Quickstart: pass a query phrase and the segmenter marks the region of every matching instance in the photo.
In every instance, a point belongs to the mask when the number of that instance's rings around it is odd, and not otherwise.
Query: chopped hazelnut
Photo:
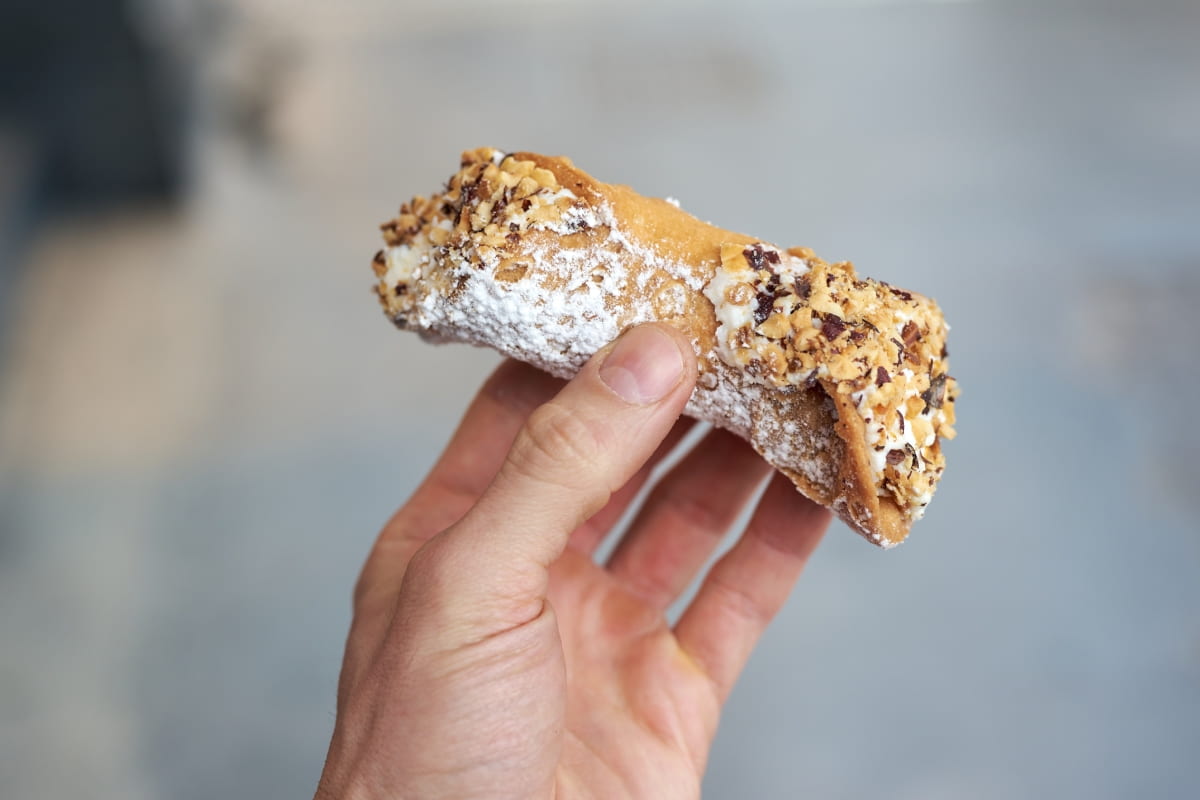
[[[477,231],[481,231],[487,226],[490,221],[493,207],[491,202],[487,201],[481,201],[475,210],[471,214],[471,222],[472,230]]]
[[[918,415],[911,419],[911,425],[914,437],[918,443],[922,443],[926,441],[933,432],[932,426],[928,418],[922,415]]]
[[[556,190],[559,186],[558,182],[553,173],[546,169],[535,167],[532,171],[531,175],[538,185],[549,190]]]
[[[528,265],[523,263],[514,261],[504,263],[496,270],[495,279],[502,282],[511,283],[522,279],[526,274],[528,270]]]
[[[516,186],[513,193],[514,199],[524,199],[537,192],[539,188],[538,184],[533,178],[527,177],[521,177]]]
[[[529,220],[533,223],[555,222],[561,219],[561,212],[559,208],[552,204],[535,207],[529,213]]]
[[[743,305],[749,302],[754,296],[755,292],[750,284],[743,282],[739,282],[727,288],[724,295],[727,302],[734,305]]]
[[[757,329],[759,333],[771,339],[781,339],[793,330],[787,315],[777,312],[770,315]]]
[[[859,370],[857,366],[851,359],[845,358],[835,358],[830,361],[829,366],[830,374],[835,380],[842,381],[848,381],[853,379],[859,377]]]
[[[749,270],[749,265],[743,253],[744,247],[740,245],[726,243],[721,246],[720,260],[723,268],[732,273],[736,273]]]
[[[781,347],[775,343],[771,343],[764,346],[761,351],[762,356],[770,373],[781,378],[787,373],[787,360]]]

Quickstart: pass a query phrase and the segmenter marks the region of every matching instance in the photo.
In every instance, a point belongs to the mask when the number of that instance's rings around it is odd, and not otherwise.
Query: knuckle
[[[411,589],[424,592],[435,592],[448,585],[453,585],[453,565],[438,540],[430,540],[417,549],[410,560],[404,577]]]
[[[758,628],[765,628],[775,616],[775,609],[771,608],[749,590],[726,578],[715,570],[710,576],[709,581],[712,588],[720,595],[722,604],[735,618],[742,620]]]
[[[370,610],[372,606],[384,592],[383,582],[388,574],[394,571],[394,565],[400,563],[409,543],[393,533],[393,523],[389,522],[372,547],[357,577],[352,594],[352,608],[356,615]]]
[[[680,480],[673,480],[662,484],[655,490],[658,497],[652,500],[689,529],[718,536],[724,534],[731,522],[724,510],[717,493],[697,493],[695,488]]]
[[[578,468],[595,463],[602,454],[601,436],[595,426],[586,421],[573,411],[552,401],[540,407],[531,414],[510,455],[510,461],[513,468],[521,473],[539,480],[561,482],[579,474]]]
[[[356,580],[352,594],[352,609],[356,617],[368,612],[372,604],[380,594],[378,569],[377,565],[380,560],[379,552],[386,546],[381,542],[377,542],[372,549]]]
[[[369,594],[370,586],[366,574],[364,570],[358,577],[355,583],[352,594],[352,606],[355,616],[360,615],[363,611]]]

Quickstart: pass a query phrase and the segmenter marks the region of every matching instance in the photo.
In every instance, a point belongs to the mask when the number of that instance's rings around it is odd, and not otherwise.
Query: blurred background
[[[354,576],[379,526],[417,483],[496,357],[464,348],[434,349],[389,328],[370,293],[377,228],[411,194],[433,191],[456,167],[460,150],[481,145],[567,154],[600,178],[675,197],[700,218],[857,264],[863,273],[935,295],[952,323],[952,366],[964,389],[947,475],[928,515],[902,549],[880,553],[840,527],[833,532],[751,663],[726,712],[705,785],[709,797],[934,798],[1200,797],[1200,526],[1196,523],[1200,317],[1200,4],[1193,2],[885,2],[405,2],[305,3],[270,0],[4,0],[0,23],[0,795],[13,798],[306,797],[314,789],[333,720],[334,692]]]

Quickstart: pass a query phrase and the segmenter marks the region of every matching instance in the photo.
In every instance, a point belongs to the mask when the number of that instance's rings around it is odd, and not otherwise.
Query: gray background
[[[1200,6],[1194,3],[874,2],[687,4],[243,3],[198,52],[188,195],[177,209],[114,209],[61,216],[38,230],[22,253],[0,375],[0,786],[5,797],[178,798],[307,796],[315,785],[327,741],[353,577],[379,525],[420,479],[495,357],[462,348],[431,348],[388,328],[368,291],[377,224],[411,194],[435,189],[455,167],[459,150],[480,145],[568,154],[596,176],[676,198],[700,218],[857,264],[863,273],[935,295],[951,321],[952,366],[964,389],[947,475],[926,518],[902,549],[879,553],[838,525],[760,648],[728,705],[704,787],[710,797],[1077,798],[1196,797],[1200,708],[1200,529],[1195,522],[1200,274]],[[156,3],[188,42],[194,3]]]

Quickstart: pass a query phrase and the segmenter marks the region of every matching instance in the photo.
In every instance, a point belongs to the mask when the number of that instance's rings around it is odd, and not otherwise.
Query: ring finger
[[[636,594],[652,605],[664,610],[683,592],[760,486],[771,468],[747,443],[728,432],[719,429],[709,432],[694,449],[658,483],[607,565],[610,572]]]

